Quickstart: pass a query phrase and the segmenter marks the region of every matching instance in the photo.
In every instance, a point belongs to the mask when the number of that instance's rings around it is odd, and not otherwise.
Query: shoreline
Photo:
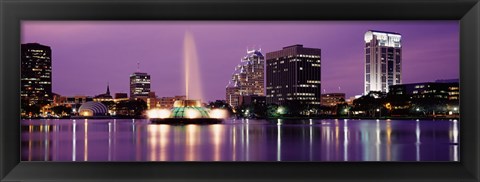
[[[318,117],[287,117],[265,118],[237,118],[233,117],[229,119],[246,119],[273,120],[277,119],[288,120],[303,120],[314,119],[318,120],[329,119],[347,119],[356,120],[360,119],[367,120],[389,120],[387,119],[394,120],[460,120],[460,117],[416,117],[412,116],[398,117],[320,117],[316,116]],[[118,117],[102,116],[98,116],[96,117],[60,117],[62,118],[51,117],[41,118],[43,117],[29,118],[21,118],[21,120],[41,120],[46,119],[44,120],[53,119],[93,119],[97,120],[120,119],[148,119],[150,118],[142,117]]]

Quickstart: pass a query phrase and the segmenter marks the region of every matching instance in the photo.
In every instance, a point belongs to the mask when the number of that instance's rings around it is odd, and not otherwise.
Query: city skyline
[[[402,83],[425,82],[459,77],[459,44],[458,21],[427,21],[361,22],[187,22],[100,22],[24,21],[22,25],[22,43],[36,42],[52,47],[53,92],[63,95],[95,95],[103,93],[108,82],[113,93],[129,93],[129,75],[137,70],[137,63],[140,62],[140,72],[145,72],[151,75],[151,89],[159,97],[179,95],[184,94],[182,60],[182,42],[185,31],[192,31],[198,51],[201,75],[206,101],[224,100],[225,87],[230,79],[233,69],[244,55],[247,48],[262,48],[262,54],[296,44],[302,44],[309,47],[322,49],[322,92],[345,92],[347,97],[363,94],[364,40],[364,33],[369,30],[393,31],[402,34],[403,56],[403,74]]]

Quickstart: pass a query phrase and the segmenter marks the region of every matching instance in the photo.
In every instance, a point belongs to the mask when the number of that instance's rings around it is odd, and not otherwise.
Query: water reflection
[[[344,122],[344,139],[343,137],[344,145],[344,161],[349,161],[348,158],[348,146],[349,138],[348,133],[349,135],[348,124],[348,120],[345,119]]]
[[[84,126],[84,161],[88,161],[88,121],[89,120],[85,119]]]
[[[416,144],[415,142],[416,148],[416,161],[420,161],[420,135],[421,133],[419,121],[416,121]]]
[[[451,158],[452,157],[454,161],[458,161],[458,146],[459,148],[458,141],[458,124],[457,120],[453,120],[453,122],[451,122],[451,131],[449,136],[450,136],[451,143],[453,144],[453,150],[452,154]]]
[[[122,120],[22,120],[22,160],[31,161],[187,161],[459,161],[458,121],[454,120],[421,121],[411,120],[315,120],[310,119],[293,121],[289,120],[234,120],[228,121],[224,124],[206,125],[158,125],[150,124],[145,120]]]
[[[387,136],[386,139],[387,137],[386,146],[386,161],[391,161],[392,159],[391,147],[392,143],[391,141],[392,133],[391,120],[386,120],[387,124],[386,125],[386,132]]]
[[[210,126],[212,128],[211,131],[211,137],[210,135],[213,144],[214,150],[213,157],[214,155],[214,161],[220,161],[221,157],[220,148],[222,144],[222,140],[224,135],[223,132],[223,128],[221,125],[218,124]]]
[[[77,123],[76,125],[76,120],[73,120],[72,141],[72,161],[76,161],[76,127]],[[110,149],[110,146],[109,147]]]
[[[198,132],[199,125],[188,125],[184,128],[186,128],[186,142],[185,149],[186,147],[185,153],[186,157],[186,161],[192,161],[196,160],[197,157],[199,152],[201,151],[197,150],[197,145],[199,144],[199,140],[201,139]]]
[[[110,122],[108,122],[108,161],[111,161],[112,159],[112,123]]]
[[[277,124],[277,161],[281,161],[281,119],[278,119]]]
[[[160,146],[159,154],[160,152],[160,161],[166,161],[168,160],[167,155],[168,153],[167,146],[169,143],[170,127],[172,126],[168,125],[158,125],[160,133],[159,148]]]

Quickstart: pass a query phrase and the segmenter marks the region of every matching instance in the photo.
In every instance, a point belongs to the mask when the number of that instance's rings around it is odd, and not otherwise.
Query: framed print
[[[1,49],[0,74],[1,179],[5,181],[174,180],[194,181],[218,179],[227,181],[264,180],[391,181],[408,180],[478,181],[478,134],[479,6],[476,0],[454,1],[358,1],[294,1],[107,1],[1,1]]]
[[[459,131],[459,69],[460,63],[459,26],[457,21],[280,21],[273,22],[263,21],[141,21],[22,21],[21,38],[22,81],[21,88],[22,161],[65,161],[72,162],[139,161],[168,162],[177,161],[314,162],[332,161],[357,162],[373,161],[382,162],[459,162]],[[244,48],[250,43],[258,45]]]

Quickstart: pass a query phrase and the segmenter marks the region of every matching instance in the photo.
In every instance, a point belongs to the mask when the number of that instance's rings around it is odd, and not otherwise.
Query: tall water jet
[[[152,123],[163,124],[212,124],[221,123],[223,119],[227,117],[225,111],[217,109],[211,110],[202,106],[201,102],[203,98],[200,77],[198,59],[193,35],[187,31],[184,38],[183,53],[183,57],[185,80],[185,88],[186,100],[176,100],[173,106],[170,110],[164,109],[153,109],[148,111],[147,114]]]
[[[197,100],[204,101],[202,92],[200,75],[198,59],[195,42],[193,35],[190,31],[185,32],[183,50],[183,56],[185,83],[185,88],[186,96],[187,100]]]

